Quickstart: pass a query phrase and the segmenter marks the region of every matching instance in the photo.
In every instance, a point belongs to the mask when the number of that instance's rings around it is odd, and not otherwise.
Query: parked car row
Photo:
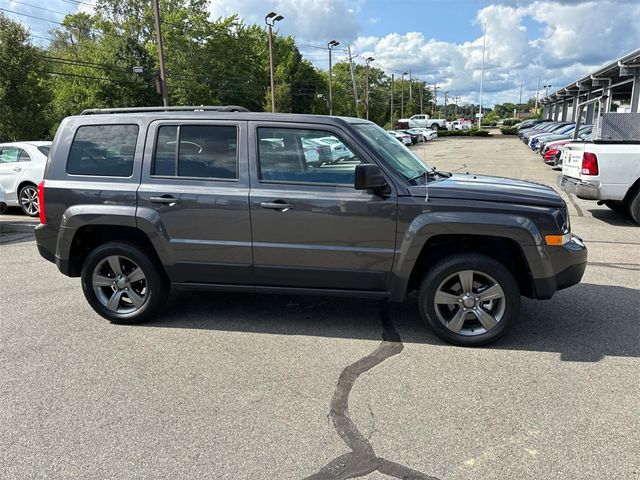
[[[402,143],[407,146],[421,142],[429,141],[434,139],[438,136],[436,131],[428,128],[412,128],[410,129],[405,129],[389,130],[388,132],[398,139]]]
[[[33,142],[17,142],[0,144],[0,190],[3,190],[6,197],[5,203],[9,206],[19,206],[25,214],[34,217],[39,215],[39,205],[37,193],[37,185],[42,181],[51,142],[35,141]]]
[[[473,128],[474,124],[471,120],[463,118],[450,122],[446,122],[446,128],[451,131],[452,130],[467,130]]]

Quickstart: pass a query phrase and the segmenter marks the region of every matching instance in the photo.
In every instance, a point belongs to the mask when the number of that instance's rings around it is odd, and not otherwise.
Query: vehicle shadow
[[[633,222],[629,216],[623,213],[619,213],[614,211],[607,208],[602,208],[600,209],[591,209],[587,210],[593,215],[591,216],[596,219],[604,222],[610,225],[615,226],[639,226],[634,222]]]
[[[607,356],[640,357],[640,290],[584,283],[557,293],[552,300],[542,301],[523,299],[520,317],[510,332],[496,343],[482,348],[548,352],[561,354],[561,360],[579,362],[596,362]],[[199,329],[281,335],[293,335],[380,340],[380,301],[374,300],[273,295],[179,292],[172,295],[166,310],[155,322],[143,324],[151,327]],[[416,297],[412,295],[406,304],[391,306],[391,318],[404,343],[415,343],[450,347],[435,336],[419,319]]]
[[[12,244],[33,241],[35,237],[34,232],[34,228],[38,223],[25,216],[25,220],[20,219],[20,220],[9,217],[10,218],[3,218],[0,214],[0,245],[5,244]]]

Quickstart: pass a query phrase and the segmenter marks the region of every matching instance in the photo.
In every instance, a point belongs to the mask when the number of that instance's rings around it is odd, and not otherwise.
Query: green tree
[[[52,94],[46,83],[44,76],[44,67],[39,50],[31,45],[30,34],[20,23],[12,21],[0,13],[0,141],[33,140],[47,138],[51,123],[50,108]]]

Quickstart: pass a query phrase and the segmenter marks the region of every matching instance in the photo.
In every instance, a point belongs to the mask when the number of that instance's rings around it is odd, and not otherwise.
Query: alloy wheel
[[[497,281],[485,273],[472,270],[463,270],[455,273],[447,277],[439,286],[434,297],[434,308],[440,322],[453,333],[466,336],[476,336],[484,334],[495,328],[504,316],[506,304],[505,292]]]
[[[109,255],[99,262],[94,269],[91,279],[91,285],[96,296],[102,305],[114,313],[123,314],[133,313],[143,307],[149,296],[146,277],[142,269],[130,258],[120,255]]]
[[[38,214],[39,210],[38,193],[36,187],[32,186],[28,186],[23,188],[20,192],[20,196],[19,201],[22,208],[28,215],[34,216]]]

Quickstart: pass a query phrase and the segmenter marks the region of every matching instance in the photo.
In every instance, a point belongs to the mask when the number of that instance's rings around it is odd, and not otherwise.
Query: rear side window
[[[221,179],[238,179],[238,155],[237,128],[233,126],[215,125],[181,125],[179,126],[161,126],[158,130],[156,142],[155,159],[152,171],[152,175]]]
[[[50,150],[50,146],[37,146],[38,149],[43,155],[48,156]]]
[[[138,133],[138,125],[92,125],[79,127],[72,143],[66,169],[69,174],[99,176],[128,177],[132,175],[135,150]]]

